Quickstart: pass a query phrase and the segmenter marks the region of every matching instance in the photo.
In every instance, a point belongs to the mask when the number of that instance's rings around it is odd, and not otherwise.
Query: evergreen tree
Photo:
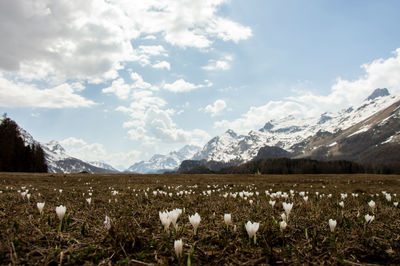
[[[21,172],[47,172],[47,166],[45,160],[45,155],[43,149],[38,145],[28,145],[26,147],[24,141],[21,136],[18,125],[12,120],[4,115],[0,127],[0,171]]]

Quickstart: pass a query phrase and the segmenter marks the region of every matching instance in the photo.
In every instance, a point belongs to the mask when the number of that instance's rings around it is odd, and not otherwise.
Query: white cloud
[[[133,97],[137,97],[138,93],[141,93],[140,89],[150,89],[154,91],[158,90],[158,88],[144,81],[141,75],[135,72],[131,73],[130,78],[134,82],[130,84],[126,83],[124,79],[120,78],[117,79],[112,82],[111,86],[102,89],[103,94],[104,93],[112,93],[116,95],[119,99],[121,99],[125,100]]]
[[[191,91],[199,88],[206,87],[210,87],[213,85],[210,81],[206,80],[205,79],[205,84],[200,84],[196,85],[186,81],[182,79],[179,79],[172,83],[168,84],[164,84],[163,88],[167,90],[175,93],[179,93]]]
[[[225,41],[233,40],[236,44],[237,43],[241,40],[249,39],[252,35],[252,31],[249,27],[245,27],[233,21],[224,18],[216,17],[211,23],[212,26],[208,28],[208,32],[215,34],[220,38]]]
[[[233,57],[231,56],[225,56],[225,57],[219,60],[209,60],[209,62],[207,66],[201,67],[205,70],[210,71],[216,71],[220,70],[224,71],[225,70],[229,70],[231,67],[231,62],[233,61]]]
[[[217,15],[217,11],[221,5],[227,2],[227,0],[211,0],[207,1],[199,0],[190,1],[180,0],[174,1],[162,0],[160,1],[138,1],[134,3],[131,1],[121,1],[123,10],[134,20],[136,25],[143,32],[150,34],[161,33],[166,41],[173,45],[184,47],[206,48],[212,44],[214,38],[218,38],[227,41],[231,40],[235,42],[249,38],[251,35],[251,29]]]
[[[138,47],[139,48],[134,50],[134,52],[133,61],[137,61],[143,66],[151,65],[152,63],[151,59],[154,57],[168,57],[168,54],[164,47],[160,45],[151,45],[147,46],[143,45],[141,45]]]
[[[361,77],[353,81],[345,80],[338,78],[331,88],[331,92],[327,95],[319,95],[309,91],[301,90],[294,91],[299,95],[288,97],[282,101],[271,101],[264,105],[256,107],[252,107],[238,119],[231,121],[224,120],[214,123],[215,127],[230,128],[241,133],[245,133],[252,129],[257,129],[263,126],[269,119],[278,119],[290,115],[301,117],[317,116],[326,111],[336,112],[347,107],[359,105],[365,99],[377,88],[388,88],[391,93],[398,95],[400,94],[400,48],[394,52],[394,56],[387,59],[379,59],[361,66],[365,70],[365,74]]]
[[[152,87],[152,85],[151,84],[144,81],[142,77],[142,76],[135,72],[132,72],[130,76],[131,78],[134,82],[132,86],[133,88],[144,89],[148,89]]]
[[[131,139],[148,145],[150,144],[154,145],[158,143],[168,144],[179,143],[188,143],[198,145],[202,144],[210,137],[205,131],[197,129],[191,130],[184,130],[174,123],[172,116],[176,114],[175,110],[165,108],[166,103],[163,99],[150,95],[141,94],[137,96],[135,100],[128,107],[124,106],[117,107],[117,110],[130,116],[130,120],[124,123],[122,127],[129,129],[128,134]]]
[[[137,62],[143,66],[170,70],[171,65],[162,59],[169,56],[163,45],[143,45],[142,41],[163,40],[169,43],[183,48],[192,47],[201,49],[210,47],[216,39],[237,42],[251,37],[251,29],[218,15],[219,8],[228,0],[199,0],[187,1],[151,0],[147,1],[137,0],[96,0],[76,1],[60,0],[56,1],[46,0],[27,1],[23,0],[12,1],[0,1],[0,35],[3,39],[0,43],[0,74],[4,73],[3,78],[12,83],[16,80],[27,83],[38,82],[48,87],[55,87],[68,83],[75,83],[71,87],[75,93],[84,89],[80,84],[97,84],[114,81],[110,87],[102,91],[111,92],[124,99],[128,98],[132,88],[122,82],[118,72],[125,69],[128,62]],[[172,91],[186,91],[201,87],[181,80]],[[71,92],[65,96],[69,99],[74,96],[77,101],[76,106],[88,105],[89,102]],[[134,88],[142,88],[148,85],[138,80]],[[22,98],[20,105],[26,105],[26,99]],[[16,98],[10,98],[9,101],[15,104]],[[39,92],[43,96],[49,92]],[[219,63],[219,67],[227,68]],[[156,90],[159,88],[152,87],[150,89]]]
[[[229,128],[239,133],[243,134],[253,129],[258,129],[262,127],[266,122],[272,119],[277,119],[285,117],[289,115],[300,116],[307,116],[313,114],[308,108],[308,107],[301,104],[289,101],[270,101],[265,105],[256,107],[252,107],[244,114],[239,118],[235,120],[231,121],[223,120],[215,122],[214,125],[216,127],[220,127],[225,129]]]
[[[122,166],[119,170],[124,170],[135,162],[140,160],[142,155],[140,151],[133,151],[121,153],[108,153],[103,145],[99,143],[88,143],[82,139],[77,138],[73,137],[68,138],[60,141],[60,143],[69,155],[88,162],[93,161],[99,161],[108,163],[115,167]]]
[[[215,116],[221,114],[223,110],[227,107],[226,102],[223,100],[217,100],[211,105],[207,105],[204,109],[205,112],[207,113],[211,113],[211,116]]]
[[[230,63],[226,61],[219,60],[217,61],[210,61],[208,65],[203,67],[203,69],[209,71],[222,70],[226,70],[230,69]]]
[[[111,3],[99,0],[90,0],[83,3],[63,0],[58,1],[40,0],[32,2],[20,0],[16,0],[9,3],[0,2],[0,32],[2,39],[0,46],[0,68],[10,71],[34,69],[38,79],[46,78],[62,82],[68,79],[77,79],[88,80],[92,82],[100,82],[106,79],[117,77],[117,70],[121,69],[121,62],[129,61],[134,51],[129,41],[139,36],[139,32],[133,28],[133,24],[119,7]],[[24,71],[18,74],[22,77],[28,72]],[[33,75],[26,78],[35,78]]]
[[[178,127],[172,120],[171,116],[174,112],[170,110],[165,110],[152,106],[144,111],[141,120],[129,121],[131,122],[124,125],[134,127],[128,131],[129,136],[134,140],[138,140],[150,143],[156,143],[160,142],[165,143],[187,143],[197,145],[203,144],[207,140],[209,139],[209,135],[204,131],[199,129],[189,130],[185,130]]]
[[[236,42],[247,39],[251,36],[251,29],[218,15],[218,10],[227,0],[213,0],[205,1],[201,0],[187,1],[183,0],[173,1],[166,0],[154,1],[134,0],[130,1],[120,0],[89,0],[82,2],[62,0],[57,1],[45,0],[39,0],[31,2],[22,0],[14,0],[10,2],[0,2],[0,34],[2,38],[0,45],[0,68],[13,72],[23,69],[35,69],[34,74],[28,71],[23,71],[19,75],[26,74],[25,78],[36,79],[46,78],[62,82],[68,79],[86,80],[96,83],[111,79],[115,79],[124,62],[139,61],[144,64],[150,64],[150,57],[157,56],[167,56],[165,49],[161,45],[132,47],[131,41],[137,39],[142,35],[146,39],[155,40],[154,34],[158,34],[171,44],[183,47],[191,47],[204,48],[209,47],[215,38]]]
[[[143,40],[156,40],[157,39],[156,36],[152,35],[148,35],[144,37],[143,36]]]
[[[377,88],[388,88],[391,93],[396,94],[400,94],[400,47],[394,52],[394,56],[387,59],[382,59],[374,60],[373,62],[364,64],[361,67],[365,72],[364,76],[352,81],[337,78],[336,83],[332,85],[331,92],[327,95],[320,95],[307,91],[300,91],[301,95],[294,97],[288,97],[288,100],[294,101],[306,105],[311,108],[321,112],[326,111],[336,111],[340,109],[359,104]]]
[[[118,98],[122,99],[126,99],[130,96],[132,88],[132,86],[128,84],[126,84],[124,80],[122,78],[118,78],[112,82],[111,86],[103,89],[102,90],[103,93],[114,93]]]
[[[159,69],[165,69],[170,70],[171,67],[169,62],[163,61],[157,63],[151,66],[154,68]]]
[[[44,89],[40,89],[32,84],[15,81],[11,81],[5,78],[0,73],[0,106],[7,107],[28,107],[51,108],[68,108],[89,107],[95,104],[94,102],[83,97],[75,93],[78,89],[74,88],[68,84],[63,83],[55,87]]]

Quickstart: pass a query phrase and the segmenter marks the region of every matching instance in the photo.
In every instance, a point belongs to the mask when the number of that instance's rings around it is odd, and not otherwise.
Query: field
[[[63,264],[67,265],[86,264],[136,264],[140,265],[157,264],[206,265],[305,264],[342,264],[359,265],[363,263],[380,264],[400,264],[400,210],[398,204],[400,193],[400,176],[354,175],[269,176],[161,175],[105,175],[19,174],[1,173],[0,181],[0,264]],[[179,208],[182,212],[177,220],[176,229],[172,224],[165,230],[158,213]],[[281,229],[283,202],[294,204],[286,221],[287,227]],[[248,221],[260,223],[255,239],[248,236],[245,225]],[[197,212],[201,219],[196,235],[188,218]],[[177,256],[174,249],[174,241],[182,238],[183,246],[182,256]],[[60,220],[55,210],[60,204],[66,207],[65,216]],[[226,226],[223,214],[231,214],[232,224]],[[332,232],[328,223],[329,219],[336,220],[337,225]],[[37,202],[46,202],[41,214],[37,207]],[[111,219],[108,229],[104,223],[106,215]],[[371,222],[365,222],[367,214],[375,217]],[[377,204],[375,208],[370,207],[371,200]]]

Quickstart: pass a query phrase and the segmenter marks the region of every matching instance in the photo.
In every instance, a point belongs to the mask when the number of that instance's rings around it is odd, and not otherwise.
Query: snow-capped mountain
[[[87,162],[73,157],[67,154],[64,148],[56,141],[51,141],[47,143],[41,143],[37,141],[23,128],[19,127],[20,134],[26,145],[40,145],[45,153],[45,157],[49,172],[58,173],[77,173],[81,172],[96,173],[115,173],[119,171],[107,164],[99,162]]]
[[[326,136],[335,136],[336,138],[344,132],[351,132],[352,136],[371,130],[375,125],[368,122],[376,115],[391,107],[399,106],[400,102],[400,96],[391,96],[387,89],[377,89],[358,107],[352,107],[335,114],[331,113],[326,113],[322,114],[318,117],[300,118],[292,116],[288,116],[282,119],[272,120],[268,121],[262,129],[258,130],[252,130],[246,135],[237,135],[233,130],[228,130],[223,134],[212,139],[204,146],[202,150],[195,154],[193,160],[215,161],[227,163],[234,161],[241,163],[246,162],[256,157],[261,148],[266,147],[278,147],[290,153],[292,157],[296,157],[309,156],[314,157],[314,151],[320,147],[315,146],[316,139],[326,139]],[[382,123],[391,119],[396,119],[397,113],[390,113],[390,117],[382,117]],[[400,132],[394,133],[388,141],[395,141]],[[333,140],[329,145],[336,146]],[[350,133],[346,136],[350,137]]]
[[[67,154],[64,148],[56,141],[51,141],[47,143],[41,143],[42,148],[45,152],[49,172],[60,173],[77,173],[81,172],[96,173],[114,173],[119,172],[110,165],[98,162],[87,162],[76,158]]]
[[[105,169],[110,171],[111,172],[119,172],[118,170],[111,165],[101,161],[92,161],[88,162],[88,163],[99,168]]]
[[[194,154],[200,150],[200,147],[195,146],[191,145],[187,145],[178,151],[173,151],[166,155],[161,155],[159,154],[153,155],[151,159],[147,161],[142,161],[134,164],[127,169],[126,172],[141,173],[143,174],[148,173],[161,173],[166,171],[170,171],[174,170],[178,168],[182,161],[192,158]]]

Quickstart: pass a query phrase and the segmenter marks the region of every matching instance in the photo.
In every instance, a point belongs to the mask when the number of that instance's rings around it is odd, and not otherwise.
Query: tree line
[[[45,158],[45,153],[39,144],[26,145],[20,133],[18,124],[4,115],[0,125],[0,171],[11,172],[47,172],[48,169]]]

